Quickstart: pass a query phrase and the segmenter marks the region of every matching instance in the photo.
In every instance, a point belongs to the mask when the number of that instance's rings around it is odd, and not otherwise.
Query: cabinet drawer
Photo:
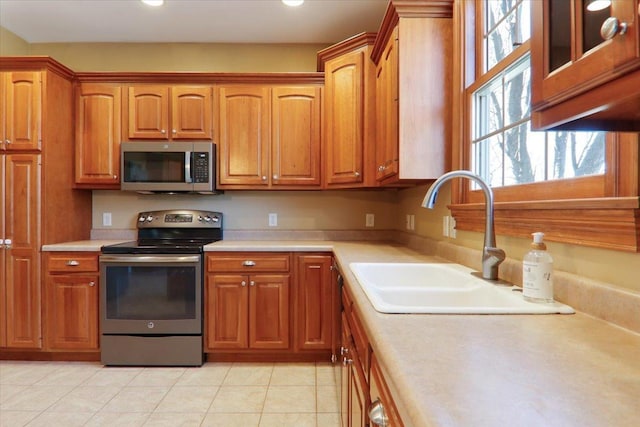
[[[54,254],[49,254],[47,260],[47,271],[51,273],[64,272],[64,273],[73,272],[96,272],[99,270],[98,255],[79,253],[58,253]]]
[[[257,272],[289,272],[290,266],[290,255],[287,253],[239,253],[235,254],[221,253],[207,254],[207,271],[212,272],[242,272],[246,273]]]

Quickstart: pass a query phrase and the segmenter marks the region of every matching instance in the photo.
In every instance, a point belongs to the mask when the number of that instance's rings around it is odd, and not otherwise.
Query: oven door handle
[[[103,255],[100,258],[100,262],[117,263],[127,264],[136,263],[136,264],[143,263],[198,263],[201,259],[200,255],[188,255],[182,256],[178,255],[174,256],[151,256],[143,255],[125,256]]]

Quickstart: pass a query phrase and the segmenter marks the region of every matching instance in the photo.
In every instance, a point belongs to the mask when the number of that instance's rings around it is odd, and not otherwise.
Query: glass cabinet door
[[[599,10],[590,10],[590,5],[596,0],[546,0],[548,1],[531,1],[533,22],[532,40],[533,76],[534,83],[533,104],[559,102],[610,80],[628,67],[633,67],[638,57],[637,44],[638,3],[634,0],[612,0],[609,5]],[[610,31],[606,34],[600,34],[603,26]]]

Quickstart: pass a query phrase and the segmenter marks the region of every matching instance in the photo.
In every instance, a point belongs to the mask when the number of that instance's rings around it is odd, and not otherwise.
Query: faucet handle
[[[499,248],[495,247],[486,246],[483,251],[482,264],[482,276],[484,279],[495,280],[499,280],[498,268],[499,264],[503,262],[506,257],[505,251]]]
[[[494,264],[497,265],[504,261],[506,257],[506,255],[505,251],[499,248],[495,247],[486,247],[485,250],[485,254],[489,257],[496,261],[498,261]]]

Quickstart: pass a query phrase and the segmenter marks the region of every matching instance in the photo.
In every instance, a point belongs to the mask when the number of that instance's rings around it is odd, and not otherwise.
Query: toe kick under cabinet
[[[335,319],[331,291],[331,254],[298,254],[287,252],[208,252],[206,258],[206,270],[204,319],[205,325],[204,339],[208,360],[238,361],[243,360],[268,361],[330,361],[332,345],[331,331],[335,329],[331,323]]]

